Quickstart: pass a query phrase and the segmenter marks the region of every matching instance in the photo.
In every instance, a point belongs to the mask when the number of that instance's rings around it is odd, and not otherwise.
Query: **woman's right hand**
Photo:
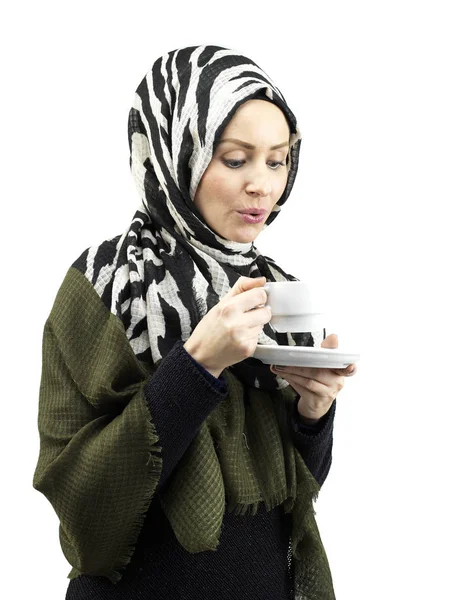
[[[271,318],[271,310],[269,306],[264,306],[267,300],[267,295],[263,287],[267,281],[265,277],[254,278],[241,276],[223,298],[201,319],[188,340],[184,343],[184,347],[194,359],[216,377],[227,367],[243,360],[253,355],[258,342],[258,337],[264,326]]]

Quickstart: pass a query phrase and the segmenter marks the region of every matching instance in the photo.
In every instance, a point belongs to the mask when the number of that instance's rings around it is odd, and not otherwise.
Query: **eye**
[[[275,162],[274,160],[272,163],[274,165],[276,165],[275,169],[272,170],[277,170],[279,166],[284,166],[285,164],[285,162],[279,161]]]
[[[228,159],[227,161],[225,158],[223,162],[229,167],[232,168],[237,168],[246,161],[240,160],[236,160]]]
[[[239,167],[247,161],[241,160],[237,160],[227,159],[229,160],[224,159],[223,161],[225,165],[229,167],[234,169]],[[269,167],[273,169],[271,170],[276,170],[281,166],[285,166],[286,163],[281,161],[270,161],[271,165],[274,165],[274,167]]]

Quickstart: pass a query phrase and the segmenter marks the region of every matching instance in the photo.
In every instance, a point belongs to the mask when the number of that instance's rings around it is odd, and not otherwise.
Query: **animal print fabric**
[[[122,320],[128,340],[138,358],[152,365],[164,357],[178,339],[187,340],[199,322],[223,297],[241,275],[252,277],[265,276],[268,281],[292,281],[298,279],[287,273],[270,258],[261,254],[253,243],[241,243],[225,239],[209,227],[193,203],[196,189],[210,161],[223,131],[239,106],[250,98],[260,98],[275,104],[284,112],[290,127],[289,172],[285,190],[264,224],[263,230],[274,221],[291,192],[297,172],[301,135],[294,116],[280,91],[266,73],[254,62],[237,51],[217,46],[201,45],[172,50],[157,59],[136,89],[128,121],[128,134],[131,170],[141,203],[126,231],[84,251],[74,264],[86,276],[111,312]],[[242,382],[252,387],[275,390],[288,386],[287,382],[272,373],[269,367],[254,356],[228,367]],[[260,333],[258,343],[266,344],[317,346],[325,335],[325,331],[305,333],[277,333],[268,322]]]

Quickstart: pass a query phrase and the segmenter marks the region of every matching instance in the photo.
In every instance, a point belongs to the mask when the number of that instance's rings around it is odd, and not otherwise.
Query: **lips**
[[[256,208],[247,208],[249,209],[244,209],[237,211],[241,214],[247,214],[251,215],[260,216],[264,215],[267,211],[266,209]]]
[[[265,216],[263,212],[260,214],[256,215],[249,213],[238,212],[237,214],[240,214],[241,219],[245,222],[249,224],[258,224],[264,222],[265,218]]]

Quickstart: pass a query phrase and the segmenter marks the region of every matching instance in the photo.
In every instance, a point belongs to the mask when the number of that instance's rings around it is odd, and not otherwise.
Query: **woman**
[[[296,280],[253,246],[256,236],[275,219],[291,191],[297,172],[300,138],[295,118],[275,84],[254,62],[235,51],[216,46],[197,46],[174,50],[157,59],[137,89],[129,117],[130,166],[142,202],[126,232],[85,250],[68,270],[44,327],[39,413],[40,453],[32,485],[49,499],[60,520],[60,546],[72,567],[66,599],[135,598],[284,598],[321,599],[334,598],[331,574],[314,516],[313,504],[330,468],[335,398],[350,370],[288,368],[280,372],[252,357],[257,344],[315,345],[323,339],[323,332],[280,334],[271,329],[264,282]],[[336,335],[325,338],[321,345],[335,348]],[[261,220],[241,215],[247,210],[263,214]]]

